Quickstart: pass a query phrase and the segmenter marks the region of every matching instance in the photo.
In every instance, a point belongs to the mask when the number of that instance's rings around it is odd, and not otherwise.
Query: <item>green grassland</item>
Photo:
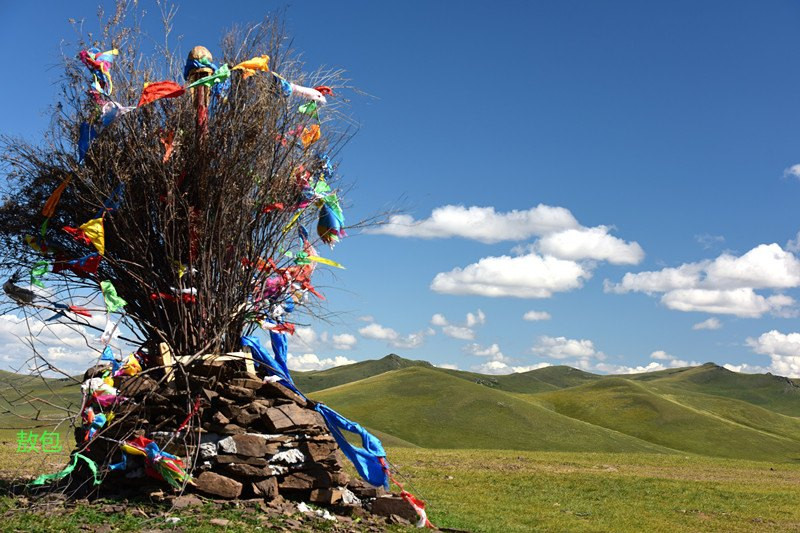
[[[427,501],[429,516],[436,526],[476,532],[582,531],[605,532],[689,532],[704,531],[739,532],[790,531],[800,529],[800,466],[675,454],[533,452],[509,450],[458,450],[407,448],[387,448],[387,452],[406,488]],[[43,508],[33,512],[21,510],[14,499],[0,496],[0,512],[4,513],[4,531],[83,531],[109,526],[106,530],[135,531],[164,527],[167,516],[181,517],[180,529],[193,532],[219,531],[208,523],[211,518],[229,518],[228,531],[281,531],[282,519],[267,521],[257,510],[235,505],[172,510],[156,503],[139,502],[111,515],[96,506],[81,505],[65,510]],[[330,530],[330,524],[305,522],[304,531]],[[9,464],[0,452],[0,465]],[[52,472],[61,466],[50,466]]]
[[[780,376],[736,374],[713,364],[626,376],[600,376],[560,365],[504,377],[437,368],[423,361],[410,361],[394,355],[319,372],[293,373],[298,387],[373,431],[386,445],[390,461],[397,465],[414,492],[429,501],[432,520],[439,526],[478,531],[800,531],[800,387]],[[0,372],[0,439],[10,443],[0,449],[0,475],[5,479],[60,470],[67,457],[62,454],[20,454],[13,443],[17,428],[45,426],[63,415],[61,407],[71,403],[73,411],[81,399],[77,384],[68,380],[43,380]],[[75,530],[97,518],[92,510],[73,510],[63,524],[66,530]],[[114,520],[114,527],[133,531],[153,524],[129,515]],[[253,517],[230,510],[231,530],[253,530]],[[14,512],[8,526],[22,530],[39,521],[28,513]],[[188,531],[206,531],[202,514],[186,514],[182,526]],[[9,411],[38,416],[39,420],[30,424]],[[15,503],[6,498],[0,504],[11,511]]]
[[[461,379],[424,367],[413,366],[377,375],[368,379],[312,393],[312,398],[330,405],[346,416],[368,427],[394,436],[422,447],[581,451],[607,451],[671,453],[668,449],[604,428],[573,419],[507,393]]]
[[[637,380],[615,377],[580,379],[585,384],[534,393],[509,392],[464,379],[431,367],[409,366],[355,382],[311,393],[312,398],[328,404],[371,428],[425,448],[466,448],[562,451],[683,453],[766,461],[800,462],[800,420],[733,398],[689,391],[675,384],[674,374],[663,384],[661,379]]]
[[[431,519],[438,526],[476,531],[501,532],[549,531],[637,532],[724,531],[800,531],[800,466],[692,456],[656,454],[611,454],[467,450],[428,450],[390,449],[390,457],[407,476],[415,490],[429,501]]]

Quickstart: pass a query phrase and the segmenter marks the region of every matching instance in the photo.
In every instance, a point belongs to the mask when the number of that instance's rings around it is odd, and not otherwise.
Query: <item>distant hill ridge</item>
[[[526,372],[506,375],[488,375],[436,367],[425,361],[409,360],[392,353],[380,359],[360,362],[321,371],[292,373],[298,388],[372,430],[388,446],[650,453],[683,453],[777,462],[800,462],[800,386],[790,379],[770,374],[740,374],[711,363],[698,366],[627,375],[597,375],[567,366],[552,366]],[[47,384],[30,377],[0,371],[3,392],[23,400],[38,396],[49,401],[40,408],[80,401],[78,386],[61,380],[48,380]],[[0,414],[0,426],[18,427],[19,421],[7,414]],[[0,411],[9,407],[0,397]]]

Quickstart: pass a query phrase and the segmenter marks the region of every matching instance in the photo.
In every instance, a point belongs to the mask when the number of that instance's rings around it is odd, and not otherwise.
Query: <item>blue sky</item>
[[[300,2],[287,9],[288,26],[309,67],[329,65],[346,68],[355,85],[376,98],[348,94],[362,129],[344,151],[339,169],[344,183],[352,184],[346,214],[351,222],[397,206],[405,216],[373,234],[352,235],[327,255],[347,266],[347,271],[319,276],[335,318],[332,323],[312,322],[291,341],[294,367],[312,368],[394,354],[498,374],[548,364],[568,364],[603,373],[712,361],[745,370],[800,376],[800,271],[797,206],[800,189],[800,99],[800,38],[797,34],[800,6],[794,2],[628,2]],[[36,139],[47,125],[45,107],[54,100],[60,42],[73,36],[68,17],[94,20],[96,2],[41,2],[0,4],[2,48],[13,53],[0,94],[0,132]],[[180,7],[173,32],[183,35],[184,49],[202,43],[214,51],[219,34],[231,24],[257,20],[282,2],[194,2]],[[157,32],[154,4],[144,27]],[[539,321],[522,318],[534,310]]]

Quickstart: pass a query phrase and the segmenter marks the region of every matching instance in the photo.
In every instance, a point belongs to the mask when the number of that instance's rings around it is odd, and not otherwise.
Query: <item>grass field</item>
[[[629,376],[598,376],[567,367],[551,367],[511,376],[490,376],[436,368],[426,363],[390,356],[320,372],[296,374],[300,388],[371,430],[386,444],[389,459],[409,481],[408,489],[428,501],[431,519],[438,526],[473,531],[800,531],[800,387],[779,376],[736,374],[712,364]],[[228,531],[271,530],[282,523],[266,523],[256,510],[236,507],[177,512],[158,504],[137,505],[109,518],[95,508],[81,507],[56,515],[16,511],[14,499],[0,499],[5,530],[77,531],[106,523],[125,532],[164,526],[165,516],[177,516],[184,531],[212,531],[207,520],[220,516],[230,520]],[[0,478],[55,472],[64,467],[70,442],[69,433],[63,433],[64,454],[18,454],[13,430],[26,424],[1,411],[13,405],[0,403],[0,437]],[[41,425],[60,416],[58,405],[79,401],[78,388],[65,381],[42,383],[0,373],[13,404],[40,415]],[[316,530],[326,526],[309,522],[303,526]]]
[[[404,448],[390,450],[390,457],[409,478],[414,488],[428,500],[432,519],[437,526],[479,531],[606,531],[610,532],[669,531],[783,531],[800,530],[800,466],[691,456],[648,454],[609,454],[460,450],[425,450]]]
[[[612,532],[707,531],[731,532],[800,530],[800,466],[681,455],[649,454],[614,454],[477,450],[436,450],[413,448],[389,448],[387,454],[399,471],[406,488],[427,501],[430,517],[436,526],[481,532],[574,531]],[[145,528],[166,527],[165,517],[180,517],[183,531],[219,531],[207,523],[212,517],[232,520],[227,531],[271,530],[283,526],[282,521],[265,522],[257,511],[232,505],[224,509],[211,506],[174,512],[164,505],[139,503],[113,515],[85,505],[57,513],[16,511],[13,499],[0,497],[0,512],[5,512],[3,530],[36,531],[81,531],[107,525],[121,531],[138,531]],[[0,448],[0,471],[7,475],[15,465],[13,447]],[[52,456],[48,468],[55,472],[63,466],[63,458]],[[326,530],[323,523],[306,523],[309,530]],[[41,469],[43,465],[30,459],[29,468]]]

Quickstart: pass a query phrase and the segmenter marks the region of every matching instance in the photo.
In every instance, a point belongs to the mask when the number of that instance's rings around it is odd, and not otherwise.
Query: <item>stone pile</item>
[[[113,408],[114,417],[85,452],[101,465],[120,460],[119,442],[138,436],[153,439],[163,450],[182,458],[195,482],[186,489],[214,499],[251,499],[303,501],[334,508],[363,506],[385,516],[395,515],[415,521],[416,515],[410,505],[359,479],[351,479],[343,469],[337,443],[328,430],[322,416],[313,408],[313,404],[272,378],[255,374],[249,366],[238,360],[203,358],[164,372],[163,368],[115,378],[119,397],[126,399]],[[144,459],[133,456],[124,472],[111,472],[102,485],[114,484],[114,479],[124,479],[126,484],[144,481]],[[185,430],[176,432],[195,404],[197,408]],[[97,376],[104,368],[95,366],[87,371],[84,380]],[[82,443],[85,430],[77,429],[76,440]]]

